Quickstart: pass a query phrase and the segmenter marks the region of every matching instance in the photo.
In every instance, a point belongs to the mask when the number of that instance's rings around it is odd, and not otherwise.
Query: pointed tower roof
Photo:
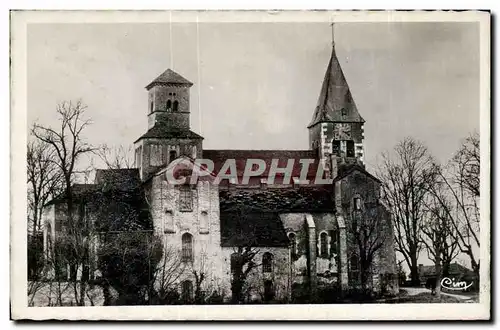
[[[170,69],[168,69],[150,83],[146,87],[146,89],[149,89],[155,85],[159,84],[164,85],[172,84],[173,85],[177,85],[192,86],[193,84],[179,74]]]
[[[326,72],[319,97],[317,105],[315,109],[312,121],[308,127],[311,127],[321,122],[364,122],[364,120],[360,115],[353,99],[346,80],[335,52],[335,47],[333,47],[331,57]]]

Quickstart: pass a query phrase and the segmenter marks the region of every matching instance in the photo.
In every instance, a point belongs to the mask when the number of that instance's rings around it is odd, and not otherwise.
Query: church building
[[[311,122],[295,129],[309,129],[309,150],[209,150],[203,148],[204,138],[190,129],[190,89],[193,84],[176,72],[168,69],[146,86],[148,101],[146,108],[148,130],[135,141],[135,169],[117,170],[98,170],[94,184],[78,187],[82,196],[101,183],[116,184],[116,178],[137,184],[143,191],[156,236],[161,238],[165,255],[179,255],[176,280],[172,285],[185,297],[193,297],[199,274],[206,274],[202,289],[207,291],[222,290],[230,300],[233,280],[238,266],[238,258],[246,248],[252,251],[252,270],[247,274],[243,290],[247,301],[290,301],[299,288],[306,288],[311,294],[331,285],[341,292],[364,286],[376,292],[398,293],[398,285],[391,216],[380,203],[380,181],[364,168],[364,120],[359,113],[333,48]],[[180,185],[169,182],[166,174],[173,171],[181,176],[192,177],[193,173],[201,170],[196,159],[211,160],[214,166],[210,174]],[[58,201],[54,201],[45,208],[45,242],[50,241],[57,233]],[[267,166],[259,175],[244,178],[248,159],[262,160]],[[235,161],[236,177],[216,182],[215,178],[228,160]],[[273,161],[280,168],[287,168],[286,173],[273,173],[274,180],[268,180]],[[328,182],[317,180],[318,167],[322,169]],[[304,158],[311,160],[307,172],[302,171]],[[169,258],[163,267],[169,268],[176,258]],[[182,160],[183,168],[179,169],[178,160]],[[291,168],[286,164],[295,159]]]

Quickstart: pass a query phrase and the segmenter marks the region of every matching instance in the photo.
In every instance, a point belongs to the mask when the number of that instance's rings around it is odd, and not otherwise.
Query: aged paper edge
[[[469,320],[490,318],[490,248],[490,84],[490,16],[489,12],[399,11],[232,11],[173,11],[172,22],[229,22],[347,22],[477,22],[480,27],[480,114],[481,154],[481,239],[480,257],[481,263],[480,276],[481,280],[480,303],[472,304],[369,304],[370,308],[359,304],[341,305],[263,305],[175,306],[40,307],[27,307],[27,261],[26,184],[25,156],[27,136],[26,39],[28,23],[141,23],[166,22],[170,19],[167,11],[117,11],[11,11],[11,193],[10,248],[11,318],[39,320],[55,319],[76,320],[309,320]]]

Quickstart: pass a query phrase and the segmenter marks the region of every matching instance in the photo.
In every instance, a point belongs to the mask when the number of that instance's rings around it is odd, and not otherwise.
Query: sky
[[[27,33],[27,55],[28,127],[35,121],[48,125],[57,125],[56,104],[61,101],[81,99],[88,106],[87,115],[95,122],[84,134],[89,143],[129,146],[147,130],[147,92],[144,87],[166,69],[171,68],[195,84],[191,89],[191,129],[205,137],[203,144],[204,149],[308,149],[308,124],[312,117],[332,48],[332,30],[327,22],[285,23],[198,23],[166,23],[88,23],[30,24]],[[369,171],[377,167],[380,153],[391,148],[407,135],[422,140],[439,161],[446,162],[458,147],[461,139],[479,128],[479,27],[477,23],[393,22],[374,23],[336,23],[334,31],[336,52],[359,111],[365,120],[365,160]]]

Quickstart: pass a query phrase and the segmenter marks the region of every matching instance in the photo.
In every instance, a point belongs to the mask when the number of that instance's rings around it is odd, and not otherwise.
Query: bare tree
[[[406,138],[394,147],[394,155],[384,154],[382,167],[378,173],[382,181],[383,201],[393,215],[395,234],[396,250],[402,254],[410,270],[411,280],[414,286],[419,283],[418,264],[418,257],[423,247],[422,236],[422,227],[425,211],[425,199],[429,192],[430,188],[434,183],[437,175],[433,164],[433,160],[428,150],[421,142],[411,138]]]
[[[366,292],[368,288],[368,281],[375,255],[383,245],[386,238],[386,233],[384,229],[387,225],[388,215],[383,206],[376,203],[366,203],[362,209],[353,211],[352,220],[349,224],[349,230],[354,240],[355,245],[358,249],[357,253],[360,269],[360,276],[362,289]]]
[[[122,145],[115,148],[113,148],[105,144],[98,148],[97,153],[99,157],[109,169],[129,169],[134,168],[133,150],[131,146],[127,148]]]
[[[449,164],[439,172],[438,181],[446,192],[445,194],[434,191],[434,197],[448,217],[453,228],[451,232],[452,237],[458,244],[461,253],[465,253],[469,258],[474,272],[478,275],[479,269],[479,260],[477,254],[480,244],[479,237],[480,227],[479,196],[480,192],[479,181],[479,169],[480,165],[479,156],[479,138],[477,134],[473,134],[466,139]]]
[[[473,132],[470,136],[466,138],[453,158],[453,162],[456,167],[456,171],[454,177],[455,181],[469,196],[480,197],[480,140],[478,132]]]
[[[236,304],[244,302],[244,290],[249,274],[259,266],[254,260],[259,251],[258,249],[254,248],[250,245],[241,245],[234,248],[231,257],[231,270],[232,274],[231,285],[231,289],[232,295],[231,302]]]
[[[41,218],[44,206],[48,200],[56,195],[60,192],[61,184],[61,173],[55,162],[55,152],[51,149],[49,145],[39,140],[33,140],[28,142],[27,149],[27,171],[28,197],[29,225],[33,233],[39,232],[41,228]]]
[[[458,243],[454,238],[453,234],[454,230],[449,217],[445,209],[441,206],[441,202],[434,196],[429,196],[429,201],[427,207],[428,211],[422,227],[423,239],[423,243],[425,244],[428,257],[434,264],[435,268],[435,274],[433,291],[439,298],[441,290],[440,282],[443,276],[447,276],[451,262],[459,254]]]
[[[231,302],[235,304],[243,303],[245,299],[245,291],[248,278],[252,271],[260,265],[255,261],[255,257],[259,254],[260,249],[256,248],[257,244],[257,237],[251,234],[259,231],[253,227],[253,221],[248,219],[250,209],[245,207],[240,207],[233,211],[236,216],[233,218],[234,224],[229,241],[230,245],[233,246],[233,252],[230,257],[231,279],[231,294],[232,292]]]
[[[67,219],[65,223],[72,256],[72,263],[77,268],[82,267],[82,275],[80,283],[80,292],[79,297],[75,297],[78,305],[85,305],[85,298],[86,283],[89,278],[89,262],[88,232],[89,226],[85,224],[76,207],[72,190],[75,176],[78,172],[78,162],[82,156],[93,152],[96,150],[84,140],[84,131],[91,123],[90,119],[85,119],[85,111],[87,107],[80,101],[75,102],[63,102],[57,105],[56,110],[59,116],[60,125],[57,128],[45,127],[39,124],[35,124],[32,129],[32,134],[40,141],[47,145],[51,153],[55,154],[53,161],[60,171],[62,176],[63,188],[66,205]]]
[[[186,264],[182,262],[181,254],[179,250],[168,244],[163,250],[161,261],[156,266],[153,271],[152,284],[154,287],[154,293],[150,294],[156,296],[157,303],[166,304],[174,303],[178,300],[177,287],[177,282],[185,270]]]

